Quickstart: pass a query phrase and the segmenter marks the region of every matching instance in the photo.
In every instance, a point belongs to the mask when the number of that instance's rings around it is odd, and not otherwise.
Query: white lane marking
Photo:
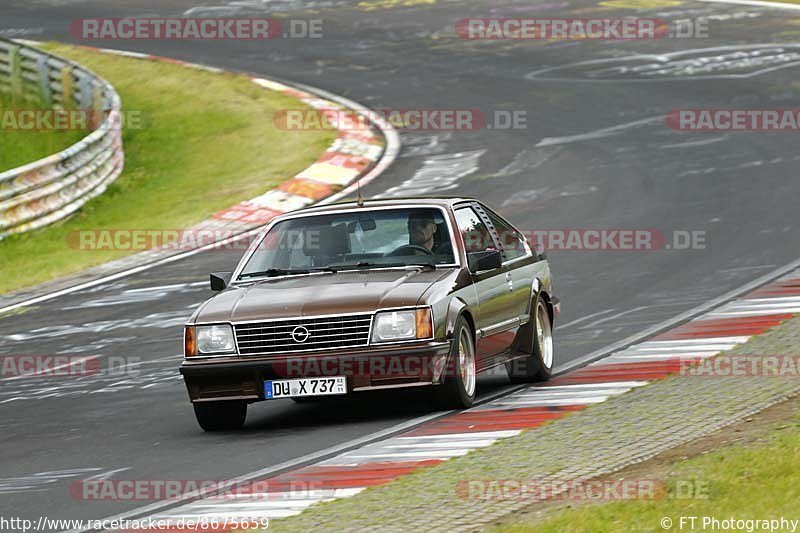
[[[445,438],[453,440],[464,439],[473,439],[477,438],[486,439],[498,439],[511,437],[520,434],[523,430],[502,430],[498,431],[477,432],[465,433],[456,433],[429,435],[407,436],[400,436],[395,438],[400,439],[441,439]]]
[[[797,307],[777,309],[773,308],[757,310],[736,310],[715,312],[709,315],[709,318],[742,318],[773,315],[776,314],[793,314],[800,313],[800,306]]]
[[[220,510],[225,514],[239,514],[246,510],[266,510],[272,508],[304,508],[325,499],[321,497],[307,497],[302,499],[280,500],[274,500],[268,499],[268,494],[253,497],[252,501],[237,501],[235,500],[215,503],[211,501],[204,502],[203,504],[191,507],[192,512],[201,512],[205,510],[214,511]]]
[[[312,486],[307,489],[302,488],[292,491],[267,491],[244,494],[233,493],[231,494],[224,494],[223,499],[239,500],[248,501],[253,500],[288,501],[309,499],[309,494],[313,494],[315,498],[324,499],[330,498],[349,497],[363,490],[366,487],[340,488],[317,488]],[[211,505],[214,498],[190,504],[196,506],[207,504]],[[269,480],[263,480],[268,486]]]
[[[800,296],[777,296],[772,298],[751,298],[738,300],[737,302],[750,303],[748,302],[761,303],[783,303],[787,302],[800,303]]]
[[[643,381],[638,380],[634,381],[615,381],[598,383],[578,384],[555,386],[544,386],[536,387],[545,390],[568,390],[585,388],[586,389],[594,389],[601,390],[606,387],[617,388],[622,388],[626,387],[629,388],[640,387],[648,384],[648,381]]]
[[[757,310],[770,308],[779,309],[796,307],[800,306],[800,301],[763,302],[756,302],[742,301],[725,307],[724,309],[739,310],[753,309]]]
[[[271,518],[276,518],[293,515],[309,506],[319,502],[349,497],[363,491],[365,487],[354,487],[350,488],[300,490],[288,492],[261,492],[247,495],[235,494],[229,500],[228,495],[221,501],[203,500],[182,506],[169,512],[158,514],[153,517],[157,520],[170,520],[175,521],[192,519],[196,520],[203,517],[263,516]]]
[[[605,364],[618,364],[622,363],[626,364],[637,363],[655,363],[664,361],[677,360],[704,359],[713,357],[719,354],[721,352],[707,352],[707,353],[672,355],[630,356],[617,357],[613,356],[605,360]]]
[[[597,320],[581,327],[580,329],[589,329],[594,327],[602,323],[619,318],[626,315],[647,309],[654,306],[647,305],[649,306],[641,306],[614,314],[614,315]]]
[[[99,48],[99,50],[105,53],[110,54],[128,57],[139,59],[149,59],[152,55],[142,53],[120,50],[105,48]]]
[[[227,517],[228,519],[243,518],[247,519],[268,518],[273,519],[290,517],[301,513],[306,508],[298,509],[287,509],[283,508],[279,509],[250,510],[243,514],[226,513],[223,506],[218,510],[216,509],[210,512],[194,514],[172,515],[160,515],[153,520],[162,520],[167,522],[169,526],[175,527],[183,523],[185,528],[185,524],[190,520],[208,519],[211,520],[223,520]]]
[[[628,387],[614,388],[596,390],[572,391],[539,391],[522,394],[515,394],[508,397],[524,400],[531,400],[557,398],[563,398],[565,399],[574,398],[577,403],[583,398],[590,398],[594,396],[603,395],[621,394],[630,390],[629,386]]]
[[[415,172],[413,176],[397,186],[390,188],[376,196],[378,198],[425,195],[435,191],[439,194],[443,191],[454,189],[458,187],[458,180],[480,170],[480,158],[487,150],[479,150],[431,156],[423,161],[422,166]]]
[[[592,83],[619,82],[622,78],[627,83],[645,83],[662,82],[666,79],[673,80],[746,79],[800,64],[800,55],[796,51],[800,46],[796,43],[759,43],[761,44],[730,45],[707,48],[690,49],[660,54],[634,54],[627,56],[587,60],[545,68],[528,73],[524,76],[526,80],[564,81],[572,83]],[[642,62],[648,67],[660,63],[660,73],[672,77],[621,78],[617,77],[601,78],[593,76],[585,77],[570,77],[548,76],[547,73],[568,71],[572,69],[592,66],[597,67],[612,65],[606,69],[640,74]],[[764,67],[741,74],[729,73],[741,65],[743,54],[750,68]],[[696,65],[704,60],[714,67],[696,75]],[[658,120],[663,122],[664,117],[659,115]],[[624,66],[629,62],[633,67]],[[721,73],[711,74],[714,70]],[[776,60],[784,61],[776,64]]]
[[[408,459],[435,459],[455,457],[465,455],[471,450],[465,449],[456,449],[452,450],[440,450],[428,452],[406,452],[365,454],[349,453],[345,456],[350,459],[384,459],[390,461]]]
[[[759,0],[698,0],[702,2],[740,5],[754,6],[785,10],[794,11],[800,10],[800,5],[781,2],[774,2]]]
[[[594,130],[586,133],[559,137],[550,137],[544,138],[534,146],[539,147],[566,144],[604,138],[620,134],[629,129],[647,125],[663,123],[665,119],[663,115],[659,115],[614,126]]]
[[[170,291],[174,289],[182,289],[188,287],[209,286],[209,281],[199,281],[197,282],[191,282],[167,285],[154,286],[139,288],[128,289],[122,292],[127,293],[135,293],[155,291]]]
[[[427,449],[450,448],[458,447],[459,448],[467,448],[471,449],[488,446],[497,441],[497,439],[493,439],[489,440],[477,440],[454,442],[428,442],[413,444],[400,444],[390,443],[386,444],[379,447],[383,449]]]
[[[659,147],[663,149],[686,148],[692,148],[722,142],[727,140],[729,136],[723,136],[719,137],[702,139],[678,143],[664,144]],[[752,267],[744,267],[748,270],[754,267]],[[761,267],[755,267],[756,268],[763,268]]]
[[[663,353],[697,352],[712,351],[719,351],[729,349],[740,343],[730,342],[732,343],[712,343],[684,346],[649,346],[633,347],[624,351],[625,353],[640,354],[645,354],[650,353],[654,354]]]
[[[562,325],[557,325],[557,329],[560,331],[567,328],[572,326],[586,321],[594,317],[609,313],[616,311],[617,309],[613,308],[590,314],[574,320]]]
[[[750,338],[750,336],[729,336],[727,337],[704,337],[685,339],[650,341],[644,342],[635,346],[675,346],[679,347],[686,346],[690,347],[695,346],[700,346],[708,344],[727,344],[732,343],[734,344],[744,342]]]
[[[511,400],[503,402],[501,405],[506,405],[527,406],[531,407],[540,406],[556,406],[581,405],[597,403],[601,403],[607,400],[609,396],[607,395],[598,395],[579,398],[567,398],[557,399],[559,398],[535,400],[537,399],[524,399],[519,401]]]

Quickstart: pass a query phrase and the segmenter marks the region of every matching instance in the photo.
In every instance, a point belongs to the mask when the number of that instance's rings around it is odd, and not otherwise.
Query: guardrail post
[[[62,106],[66,109],[74,109],[74,101],[73,99],[74,89],[73,70],[71,66],[66,66],[61,69],[61,84],[62,88],[61,92],[62,96]]]
[[[79,83],[79,89],[80,109],[84,110],[88,110],[92,108],[92,89],[91,82],[87,75],[79,71],[78,81]]]
[[[22,78],[21,73],[20,50],[20,46],[10,46],[9,50],[10,84],[12,105],[17,105],[18,101],[22,96]]]
[[[39,77],[41,92],[42,105],[47,109],[51,108],[53,103],[51,82],[50,77],[50,70],[47,56],[41,55],[36,59],[36,65]]]

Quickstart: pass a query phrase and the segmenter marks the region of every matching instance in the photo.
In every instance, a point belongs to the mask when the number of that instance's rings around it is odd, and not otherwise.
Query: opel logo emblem
[[[294,341],[298,343],[303,343],[307,341],[310,336],[310,333],[306,327],[302,326],[297,326],[292,330],[291,335]]]

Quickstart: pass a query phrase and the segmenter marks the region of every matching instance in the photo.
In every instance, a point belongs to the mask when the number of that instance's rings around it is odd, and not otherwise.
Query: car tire
[[[531,335],[529,348],[530,356],[513,360],[506,363],[506,369],[511,383],[525,383],[545,381],[549,379],[552,373],[553,361],[553,351],[552,328],[549,312],[545,303],[537,294],[532,306],[534,312],[527,326]]]
[[[203,430],[207,432],[238,429],[242,427],[246,419],[247,405],[246,401],[234,400],[228,401],[202,402],[193,404],[196,417],[198,423]]]
[[[455,323],[453,342],[449,358],[449,363],[446,367],[444,382],[436,388],[436,403],[439,408],[446,409],[462,409],[471,407],[475,399],[476,393],[476,352],[473,332],[469,324],[462,315]]]

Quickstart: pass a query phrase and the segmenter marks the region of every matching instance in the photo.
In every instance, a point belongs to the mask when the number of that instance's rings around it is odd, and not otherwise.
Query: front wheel
[[[204,431],[209,432],[227,430],[232,430],[241,428],[245,422],[247,410],[247,402],[238,400],[225,401],[203,402],[193,404],[197,422]]]
[[[527,357],[511,361],[506,364],[507,373],[512,383],[519,383],[545,381],[551,377],[553,362],[553,343],[550,316],[545,303],[537,296],[533,306],[534,312],[530,329],[532,334],[531,345],[531,354]]]
[[[476,363],[474,337],[471,329],[465,318],[461,317],[456,322],[454,341],[449,358],[450,362],[446,367],[444,380],[443,384],[436,387],[437,405],[444,409],[461,409],[471,407],[474,401],[476,392]]]

